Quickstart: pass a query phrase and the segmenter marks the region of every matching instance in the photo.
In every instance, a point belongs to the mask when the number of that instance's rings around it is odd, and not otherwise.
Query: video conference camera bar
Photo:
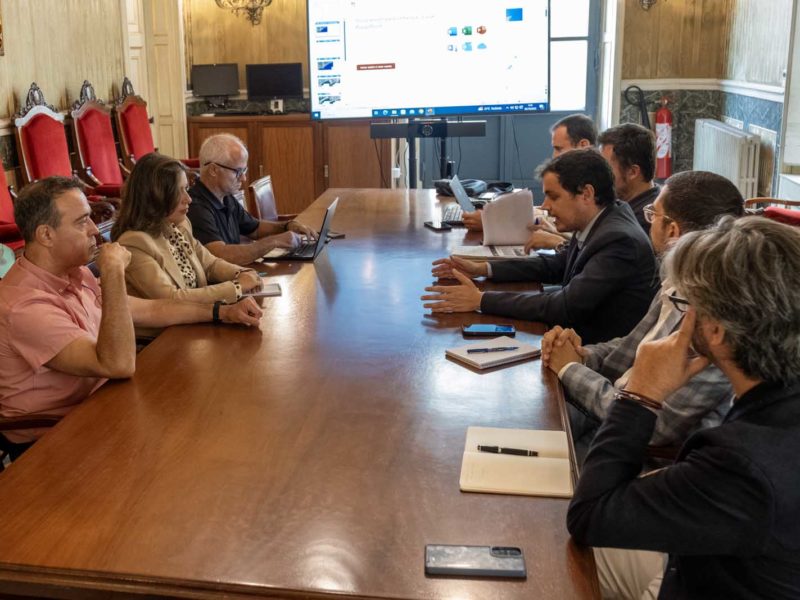
[[[418,120],[410,117],[407,122],[395,123],[371,123],[370,134],[371,139],[406,139],[409,147],[409,188],[415,188],[417,176],[417,160],[415,138],[438,138],[441,144],[440,161],[440,173],[443,178],[448,176],[448,162],[446,148],[446,138],[451,137],[485,137],[486,121],[448,121],[444,118],[433,120]]]

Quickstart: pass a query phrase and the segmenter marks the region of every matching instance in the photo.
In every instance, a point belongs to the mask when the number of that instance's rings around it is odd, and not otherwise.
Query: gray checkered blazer
[[[562,382],[569,400],[582,409],[602,420],[606,417],[614,398],[615,389],[613,383],[633,365],[636,351],[642,339],[657,322],[661,311],[663,295],[659,291],[653,300],[645,316],[627,336],[613,339],[607,342],[586,346],[588,354],[584,365],[574,364],[568,367],[563,374]],[[731,406],[733,392],[730,383],[718,368],[712,365],[694,377],[685,385],[667,397],[657,419],[655,430],[651,439],[653,445],[681,444],[691,432],[697,429],[718,425]],[[655,339],[663,338],[676,330],[680,322],[680,313],[674,309],[656,335]]]

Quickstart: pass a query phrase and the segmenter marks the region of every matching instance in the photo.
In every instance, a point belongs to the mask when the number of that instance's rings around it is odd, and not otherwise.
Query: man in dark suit
[[[485,313],[561,325],[570,324],[584,339],[599,342],[627,334],[645,314],[658,284],[655,257],[649,240],[626,203],[614,200],[613,176],[609,165],[597,151],[588,149],[567,152],[545,163],[540,170],[545,198],[542,208],[548,210],[559,232],[574,232],[573,238],[553,255],[535,255],[527,259],[491,262],[477,262],[453,257],[434,261],[433,274],[440,278],[455,277],[461,284],[456,286],[432,286],[425,289],[432,294],[421,297],[433,312],[465,312],[479,309]],[[485,276],[497,281],[531,281],[562,284],[560,290],[541,293],[481,292],[470,279]]]
[[[640,344],[629,379],[617,396],[586,457],[567,517],[569,531],[579,543],[594,546],[603,597],[648,598],[800,599],[800,493],[796,465],[800,447],[800,273],[800,230],[759,217],[725,218],[716,227],[683,235],[666,258],[666,277],[677,289],[668,300],[686,314],[680,328],[668,337]],[[698,431],[686,441],[672,466],[640,476],[654,427],[665,400],[711,363],[718,367],[730,382],[735,395],[733,406],[721,426]],[[646,550],[669,554],[666,561],[646,559]]]

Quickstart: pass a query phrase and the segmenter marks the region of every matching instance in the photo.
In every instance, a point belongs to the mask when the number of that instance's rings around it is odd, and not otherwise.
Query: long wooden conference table
[[[300,218],[318,228],[326,208],[337,195],[340,199],[333,227],[347,238],[331,241],[315,262],[265,265],[283,289],[283,296],[266,299],[261,330],[208,324],[170,328],[139,354],[134,378],[106,384],[47,434],[0,477],[0,593],[67,598],[198,597],[473,599],[505,598],[550,599],[599,597],[591,551],[571,543],[565,524],[567,500],[459,492],[459,476],[466,429],[471,426],[563,429],[567,423],[557,381],[536,360],[479,374],[446,358],[444,349],[463,344],[459,325],[471,322],[516,323],[522,342],[543,331],[540,325],[474,314],[431,316],[418,298],[432,281],[429,263],[465,241],[465,229],[440,234],[422,227],[442,206],[432,191],[328,190]],[[520,545],[529,570],[526,581],[425,577],[424,546],[430,544]]]

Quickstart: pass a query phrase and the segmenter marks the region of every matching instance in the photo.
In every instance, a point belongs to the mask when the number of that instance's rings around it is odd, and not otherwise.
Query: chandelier
[[[255,26],[261,23],[263,10],[271,4],[272,0],[215,0],[216,4],[221,8],[230,10],[237,16],[242,13],[245,13],[246,18]]]

